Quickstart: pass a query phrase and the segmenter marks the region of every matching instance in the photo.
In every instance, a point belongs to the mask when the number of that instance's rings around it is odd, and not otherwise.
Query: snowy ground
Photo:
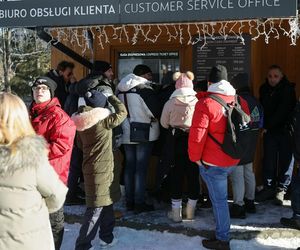
[[[163,206],[156,206],[157,210],[153,212],[136,215],[125,212],[123,204],[121,202],[115,207],[124,212],[124,216],[121,221],[115,229],[115,235],[118,239],[118,243],[110,250],[160,250],[203,249],[201,242],[203,238],[197,235],[203,235],[202,232],[208,231],[212,232],[214,229],[214,223],[211,209],[202,209],[198,210],[196,220],[192,222],[172,223],[166,217],[166,208]],[[279,207],[273,205],[269,202],[264,204],[257,204],[257,214],[247,215],[246,220],[233,219],[231,227],[232,238],[231,243],[231,249],[236,249],[240,250],[247,249],[295,249],[300,246],[300,231],[286,229],[281,226],[279,222],[281,217],[291,217],[291,211],[289,202],[285,202],[285,206]],[[65,232],[62,250],[69,250],[74,249],[74,244],[80,228],[80,223],[66,224]],[[71,206],[65,208],[65,213],[69,215],[74,214],[78,216],[84,214],[85,206]],[[130,226],[126,226],[126,223],[143,226],[138,230]],[[99,240],[95,239],[93,243],[95,247],[94,250],[98,250]],[[164,230],[164,228],[177,229],[175,234],[171,230]],[[188,234],[186,230],[194,230],[194,233]],[[146,227],[152,225],[151,229]]]
[[[115,227],[115,235],[118,239],[117,244],[109,249],[114,250],[179,250],[188,249],[192,250],[199,249],[204,249],[201,244],[202,238],[198,236],[190,237],[183,235],[164,232],[163,233],[155,231],[139,230],[129,229],[131,228]],[[231,240],[231,250],[247,250],[260,249],[265,250],[278,249],[296,249],[300,244],[300,238],[278,239],[275,240],[270,238],[271,239],[254,239],[249,241],[235,240]],[[81,224],[75,224],[71,225],[67,224],[66,226],[62,250],[69,250],[74,249],[75,241]],[[100,249],[101,248],[96,246],[99,245],[99,239],[93,240],[94,250]]]

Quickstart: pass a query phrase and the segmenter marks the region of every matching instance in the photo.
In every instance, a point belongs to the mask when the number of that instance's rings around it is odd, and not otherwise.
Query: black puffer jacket
[[[296,99],[295,88],[294,84],[289,82],[285,76],[284,76],[280,82],[273,88],[267,81],[261,86],[260,91],[260,103],[262,104],[264,111],[264,128],[268,130],[268,132],[273,133],[283,133],[286,126],[291,116],[294,109],[296,103]]]
[[[113,95],[115,90],[113,85],[105,76],[101,75],[94,75],[92,74],[81,80],[74,86],[75,88],[70,90],[70,92],[74,92],[80,96],[85,96],[86,92],[92,89],[98,90],[107,96]]]

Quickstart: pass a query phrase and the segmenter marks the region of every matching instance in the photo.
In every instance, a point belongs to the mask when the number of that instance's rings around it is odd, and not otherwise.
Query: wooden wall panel
[[[270,39],[269,44],[266,44],[263,37],[251,42],[251,73],[250,77],[253,93],[258,98],[260,85],[265,81],[266,74],[269,66],[273,64],[277,64],[282,67],[289,80],[296,83],[297,96],[300,96],[300,76],[299,72],[300,58],[300,43],[296,46],[290,45],[290,39],[281,35],[279,39]],[[193,51],[191,45],[183,45],[178,42],[168,42],[168,37],[163,34],[155,44],[147,43],[141,39],[138,41],[138,45],[130,45],[126,43],[120,43],[118,39],[113,41],[112,34],[109,35],[110,43],[107,44],[103,44],[104,48],[103,50],[100,45],[95,42],[94,47],[94,59],[110,61],[112,63],[113,69],[116,73],[118,51],[144,51],[173,50],[178,50],[180,54],[180,65],[181,71],[192,70],[192,63]],[[256,174],[258,184],[261,184],[262,178],[261,164],[262,160],[262,138],[260,138],[254,163],[254,167]],[[52,66],[55,67],[60,60],[71,60],[56,49],[52,49]],[[83,77],[89,72],[84,67],[75,62],[76,66],[75,73],[78,80]],[[80,54],[82,53],[82,48],[77,46],[73,46],[67,43],[66,45],[72,48]],[[91,59],[91,54],[87,52],[82,56]]]

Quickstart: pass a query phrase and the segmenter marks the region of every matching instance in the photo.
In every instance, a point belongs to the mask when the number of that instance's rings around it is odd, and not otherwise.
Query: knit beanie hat
[[[137,76],[140,76],[148,73],[152,73],[152,71],[148,66],[143,64],[140,64],[138,65],[134,68],[133,73],[134,74]]]
[[[102,61],[98,60],[100,61],[95,61],[93,65],[92,72],[95,73],[95,72],[103,74],[104,73],[111,68],[112,68],[111,64],[105,61]]]
[[[85,95],[84,99],[86,103],[86,105],[94,108],[97,107],[105,107],[105,106],[107,102],[107,98],[102,92],[95,90],[89,90]]]
[[[215,83],[222,81],[220,80],[224,80],[228,81],[228,76],[226,67],[222,65],[217,65],[212,67],[208,76],[208,82]]]
[[[50,95],[51,93],[51,98],[55,97],[54,96],[55,89],[57,88],[57,83],[53,80],[50,78],[46,76],[40,76],[42,77],[38,77],[34,82],[32,86],[45,85],[49,87]]]
[[[183,88],[193,88],[193,84],[194,74],[192,72],[188,71],[186,73],[176,72],[174,73],[173,77],[174,81],[176,81],[175,87],[176,89]]]
[[[237,74],[232,78],[230,82],[233,87],[237,90],[247,87],[249,87],[249,78],[247,73],[239,73]]]

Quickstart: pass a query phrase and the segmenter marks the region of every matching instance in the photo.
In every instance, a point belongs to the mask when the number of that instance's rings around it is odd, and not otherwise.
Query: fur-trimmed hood
[[[79,131],[83,131],[88,129],[92,127],[100,121],[101,121],[108,117],[111,113],[111,111],[109,109],[105,108],[99,108],[101,107],[93,108],[89,108],[88,110],[87,106],[84,111],[80,113],[76,113],[72,115],[71,119],[73,120],[76,126],[76,130]]]
[[[21,138],[17,140],[10,145],[0,145],[0,175],[5,175],[13,174],[17,170],[24,168],[32,167],[37,168],[41,161],[41,156],[43,155],[47,157],[47,146],[46,142],[43,137],[35,135],[36,136],[29,136]]]

